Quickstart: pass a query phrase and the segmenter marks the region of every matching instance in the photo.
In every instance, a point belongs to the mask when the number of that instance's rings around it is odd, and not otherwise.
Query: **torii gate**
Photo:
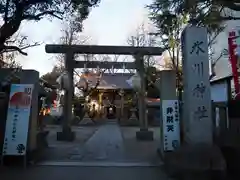
[[[122,69],[123,65],[125,66],[125,69],[136,69],[138,72],[142,80],[139,95],[139,112],[140,130],[136,134],[137,139],[144,140],[149,140],[153,139],[153,132],[148,130],[148,127],[146,117],[145,91],[145,81],[143,80],[145,75],[144,66],[144,61],[143,59],[144,55],[157,56],[163,53],[164,49],[157,47],[143,47],[121,46],[109,46],[87,45],[62,45],[50,44],[46,45],[45,49],[47,53],[60,53],[65,54],[65,68],[69,75],[69,84],[71,88],[65,90],[64,102],[63,113],[63,117],[62,132],[58,132],[57,137],[58,140],[69,141],[73,141],[75,137],[75,133],[71,131],[71,128],[69,124],[72,114],[72,105],[73,83],[73,69],[86,67],[87,68],[97,68],[95,67],[104,68],[109,68]],[[105,61],[107,62],[92,61],[88,62],[82,61],[74,61],[74,54],[106,54],[127,55],[131,55],[135,57],[135,62],[113,62]]]

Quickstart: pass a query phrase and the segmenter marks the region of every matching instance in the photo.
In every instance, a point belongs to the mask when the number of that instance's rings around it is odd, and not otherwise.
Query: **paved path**
[[[156,164],[160,162],[161,162],[161,158],[158,156],[157,151],[160,145],[160,132],[159,127],[153,127],[148,129],[154,132],[154,140],[152,141],[138,141],[136,138],[136,131],[140,130],[139,129],[138,127],[120,127],[121,129],[126,154],[125,158],[129,160],[129,161],[138,162],[148,162],[152,164]]]
[[[58,131],[61,131],[61,127],[59,126],[50,126],[45,129],[49,130],[48,141],[49,146],[44,152],[42,155],[41,159],[47,161],[69,161],[70,156],[71,158],[72,153],[74,150],[78,150],[79,148],[83,147],[87,140],[96,132],[97,128],[98,127],[72,127],[72,130],[76,133],[76,137],[75,141],[71,142],[69,142],[57,141],[57,136],[56,136]]]
[[[123,141],[121,133],[119,126],[115,123],[110,123],[100,127],[94,134],[85,144],[83,148],[79,148],[76,153],[71,156],[70,159],[74,160],[89,161],[109,161],[114,162],[119,161],[124,159],[124,148]]]
[[[102,180],[131,180],[135,179],[142,180],[170,180],[162,169],[163,166],[155,165],[147,162],[148,158],[144,158],[145,162],[136,162],[135,160],[140,156],[134,156],[134,160],[130,158],[132,155],[129,156],[129,148],[125,147],[132,143],[131,148],[132,152],[143,151],[146,153],[152,152],[157,153],[154,151],[147,151],[148,148],[140,149],[145,145],[150,147],[148,143],[142,142],[140,146],[136,146],[136,150],[133,150],[134,143],[140,143],[133,140],[135,133],[128,128],[124,130],[119,127],[117,123],[112,122],[98,128],[92,136],[88,139],[86,143],[74,148],[70,154],[68,161],[46,161],[25,170],[21,168],[16,169],[12,168],[0,169],[0,174],[1,180],[19,180],[19,178],[26,180],[41,180],[45,179],[58,180]],[[126,138],[131,139],[126,145]],[[123,132],[126,135],[122,135]],[[133,129],[134,132],[136,129]]]
[[[138,167],[132,168],[120,167],[122,168],[106,167],[56,167],[42,166],[38,167],[30,168],[26,170],[20,169],[14,169],[4,170],[0,171],[1,176],[1,180],[19,180],[19,178],[26,180],[43,180],[47,179],[52,180],[135,180],[133,179],[140,180],[171,180],[163,172],[160,168]]]
[[[80,133],[77,138],[84,139],[85,136],[89,138],[86,142],[82,143],[82,141],[72,142],[70,144],[61,142],[57,142],[57,147],[51,151],[48,150],[46,157],[51,156],[49,159],[45,158],[44,162],[39,163],[40,165],[63,166],[87,166],[118,167],[147,167],[158,166],[163,164],[156,152],[159,144],[159,137],[158,128],[155,129],[154,134],[155,134],[154,141],[146,142],[137,141],[135,135],[136,131],[140,128],[126,127],[120,127],[116,121],[109,121],[108,123],[97,128],[97,130],[89,129],[85,128],[75,129],[75,131]],[[52,145],[55,143],[51,143],[51,147]],[[70,145],[69,147],[65,145]]]

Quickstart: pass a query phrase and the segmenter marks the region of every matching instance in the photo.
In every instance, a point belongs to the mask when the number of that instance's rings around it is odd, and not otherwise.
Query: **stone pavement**
[[[97,180],[101,179],[108,180],[130,180],[134,179],[143,180],[170,180],[170,178],[164,173],[161,161],[157,156],[156,150],[159,144],[158,128],[154,129],[156,141],[146,142],[140,142],[136,140],[135,133],[139,128],[127,127],[119,127],[117,123],[111,122],[97,128],[92,127],[74,128],[77,133],[77,140],[71,143],[55,141],[55,132],[57,131],[57,127],[52,127],[49,139],[50,149],[45,160],[33,166],[26,169],[20,168],[16,169],[12,168],[8,168],[0,169],[0,174],[1,180],[9,179],[16,180],[20,177],[26,180],[40,180],[44,179],[59,180],[86,180]]]
[[[137,141],[135,134],[139,129],[138,127],[121,127],[121,133],[122,131],[123,140],[126,154],[126,158],[127,160],[137,162],[135,161],[144,162],[148,162],[152,164],[156,164],[160,162],[161,162],[161,160],[158,155],[157,152],[158,147],[159,149],[160,143],[160,131],[159,127],[153,127],[148,129],[154,132],[154,140],[152,141]]]
[[[42,166],[37,167],[29,168],[25,170],[23,169],[5,169],[0,172],[0,180],[19,180],[19,178],[26,180],[47,180],[45,179],[54,180],[135,180],[133,179],[140,180],[170,180],[159,168],[139,167],[130,168],[128,167],[76,167]]]
[[[154,141],[145,142],[137,141],[135,135],[136,131],[140,129],[136,127],[121,127],[115,122],[110,122],[96,129],[88,127],[79,128],[75,128],[75,131],[78,132],[77,137],[77,142],[67,143],[57,142],[51,142],[51,134],[49,138],[50,150],[48,150],[44,160],[46,160],[40,164],[49,165],[79,165],[83,166],[85,164],[91,166],[95,163],[96,165],[107,166],[124,166],[124,163],[127,163],[127,166],[155,166],[163,163],[157,155],[157,149],[159,145],[159,132],[159,128],[150,129],[154,131],[155,137]],[[78,139],[85,139],[85,142]],[[51,151],[51,157],[49,155]],[[54,149],[54,144],[55,143],[55,147]]]
[[[84,146],[84,144],[95,132],[98,128],[96,127],[73,127],[72,130],[76,133],[76,137],[75,141],[71,142],[67,142],[57,141],[57,137],[56,133],[61,130],[61,127],[57,125],[55,126],[51,125],[46,128],[46,130],[49,130],[48,141],[48,143],[49,147],[43,152],[41,157],[39,158],[43,161],[68,161],[71,153],[73,150],[74,149]]]
[[[124,149],[122,137],[121,132],[119,128],[116,123],[111,123],[100,127],[94,134],[85,144],[82,148],[80,147],[73,152],[72,151],[72,156],[69,158],[74,160],[89,161],[96,161],[101,160],[115,162],[124,159]]]

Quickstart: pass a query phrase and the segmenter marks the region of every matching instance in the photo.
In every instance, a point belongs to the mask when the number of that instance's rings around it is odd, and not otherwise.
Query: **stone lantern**
[[[140,90],[141,86],[141,79],[138,73],[137,73],[133,75],[128,81],[129,84],[133,87],[136,92],[138,92]]]
[[[141,87],[141,79],[138,73],[134,74],[128,81],[128,82],[133,88],[136,92],[140,92],[139,91]],[[130,109],[131,113],[131,117],[130,115],[129,121],[133,122],[134,123],[139,120],[137,119],[136,115],[136,111],[138,110],[134,107],[133,107]]]

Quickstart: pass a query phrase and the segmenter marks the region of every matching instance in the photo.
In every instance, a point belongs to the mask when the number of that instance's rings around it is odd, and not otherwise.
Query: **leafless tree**
[[[64,19],[68,14],[68,18],[75,16],[76,22],[79,24],[77,25],[82,27],[82,22],[88,17],[90,9],[98,4],[100,2],[97,0],[85,0],[81,1],[69,0],[50,0],[52,1],[44,0],[1,0],[0,3],[1,8],[0,15],[1,13],[0,20],[0,53],[5,52],[13,51],[17,51],[24,55],[28,55],[23,50],[27,48],[26,46],[20,47],[19,48],[18,44],[10,40],[18,31],[21,26],[23,21],[39,21],[43,18],[47,16],[53,18]]]
[[[84,35],[79,31],[81,30],[76,29],[75,22],[71,21],[67,22],[66,21],[63,25],[63,29],[61,30],[62,34],[62,35],[59,40],[59,44],[65,44],[69,45],[80,44],[85,44],[89,41],[90,37]],[[64,69],[64,61],[65,55],[63,54],[58,54],[57,56],[56,54],[57,66],[60,67],[63,71]],[[83,55],[84,60],[87,60],[89,56]],[[80,57],[77,53],[75,56],[75,59],[79,59]]]
[[[2,52],[0,52],[0,57],[1,67],[8,68],[20,68],[21,66],[19,62],[16,62],[16,56],[21,55],[27,55],[27,53],[26,52],[22,52],[24,51],[29,48],[37,46],[38,46],[42,43],[36,42],[32,42],[30,43],[27,38],[27,36],[20,33],[18,33],[11,37],[10,39],[6,41],[6,43],[9,47],[12,46],[13,46],[13,48],[7,49],[2,50]],[[15,45],[16,46],[19,48],[18,50],[14,49]],[[19,52],[20,50],[21,52]]]
[[[127,40],[127,44],[131,46],[137,47],[150,46],[148,47],[156,46],[157,44],[156,38],[150,35],[145,23],[143,23],[139,26],[138,26],[133,35],[129,36]],[[148,67],[152,66],[156,64],[156,61],[154,57],[152,56],[144,56],[145,59],[144,60],[145,66]]]

